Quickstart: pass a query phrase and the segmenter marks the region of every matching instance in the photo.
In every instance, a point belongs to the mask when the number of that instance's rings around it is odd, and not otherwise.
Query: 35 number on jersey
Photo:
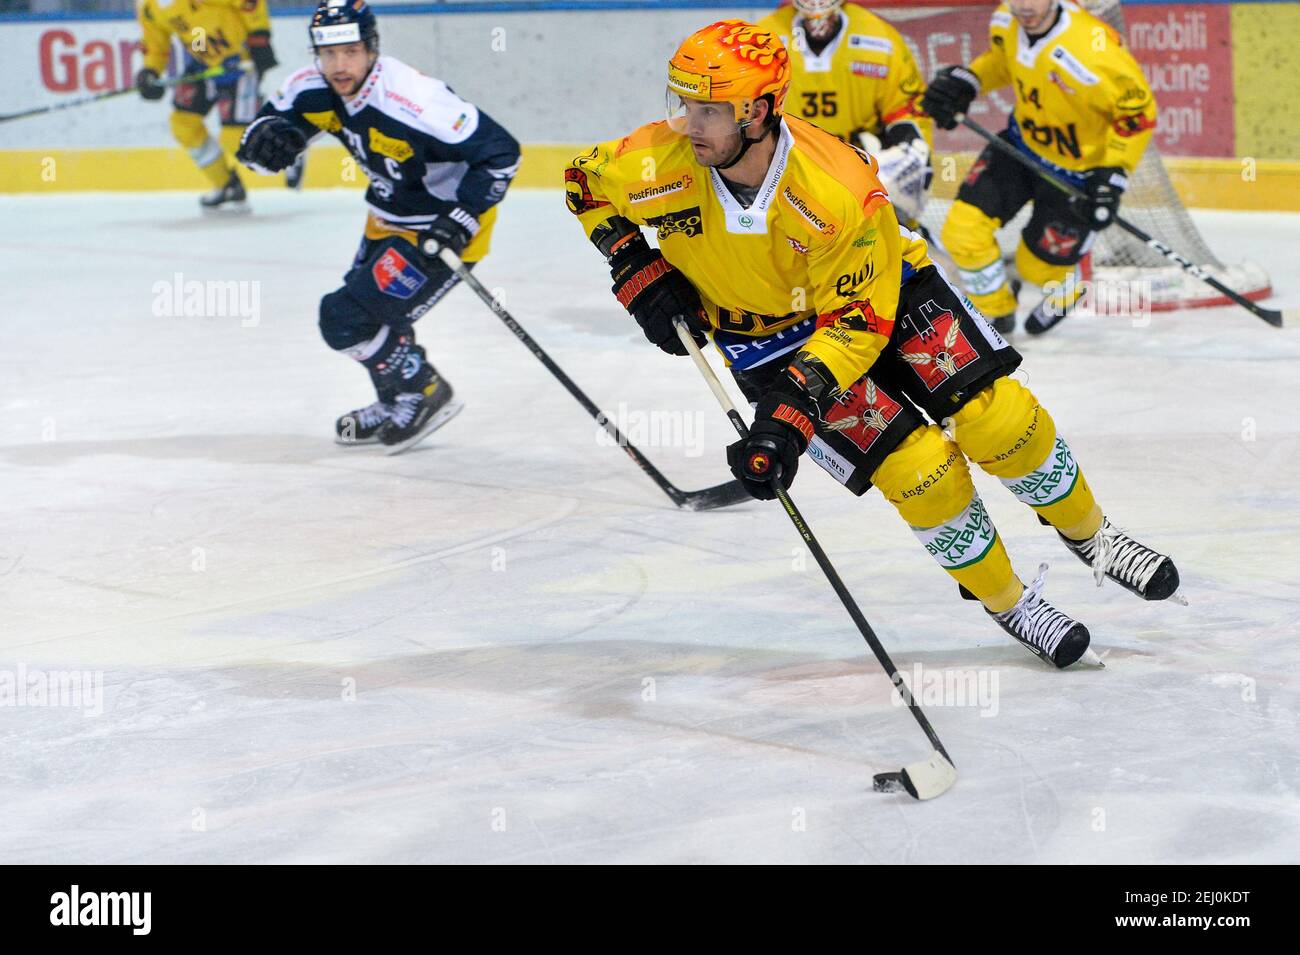
[[[820,116],[829,117],[835,116],[838,111],[836,100],[837,91],[823,91],[819,92],[805,92],[801,94],[804,100],[802,111],[803,118],[813,119]]]

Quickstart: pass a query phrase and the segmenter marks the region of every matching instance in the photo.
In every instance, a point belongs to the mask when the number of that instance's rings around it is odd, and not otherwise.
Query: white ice
[[[1088,623],[1107,669],[1055,672],[1005,638],[932,562],[875,492],[857,501],[807,461],[794,496],[903,672],[971,677],[984,694],[965,700],[922,688],[921,700],[960,771],[955,789],[929,804],[871,792],[871,775],[926,756],[927,746],[778,506],[753,503],[714,513],[680,513],[619,451],[600,442],[594,423],[479,301],[462,288],[418,324],[421,338],[468,408],[420,449],[396,458],[331,443],[334,416],[370,401],[364,372],[319,341],[315,308],[349,264],[364,216],[356,192],[254,193],[251,218],[200,219],[191,194],[1,198],[0,442],[0,860],[7,862],[591,862],[1289,862],[1300,856],[1300,695],[1296,622],[1300,557],[1300,338],[1231,308],[1156,316],[1146,328],[1123,319],[1069,320],[1045,340],[1023,341],[1025,376],[1071,442],[1108,514],[1179,561],[1188,605],[1148,604],[1092,576],[994,480],[976,476],[1023,578],[1050,561],[1047,596]],[[609,295],[609,277],[554,192],[513,192],[503,208],[494,251],[479,273],[524,325],[681,487],[720,483],[730,429],[692,366],[653,350]],[[1279,302],[1300,303],[1300,215],[1197,214],[1195,218],[1224,258],[1253,257],[1272,271]],[[176,279],[257,283],[257,315],[155,315]],[[102,706],[38,706],[16,694],[18,669],[101,673]]]

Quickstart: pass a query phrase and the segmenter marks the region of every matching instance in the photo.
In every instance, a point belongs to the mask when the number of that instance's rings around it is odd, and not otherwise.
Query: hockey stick
[[[78,99],[30,109],[16,113],[0,115],[0,123],[17,119],[81,106],[139,91],[134,85],[122,89],[109,91]],[[237,71],[228,71],[220,64],[198,73],[190,74],[159,82],[161,88],[170,88],[184,84],[219,77],[228,72],[245,72],[251,64],[246,61]]]
[[[1262,307],[1216,279],[1203,268],[1193,263],[1166,245],[1122,217],[1116,215],[1115,224],[1195,277],[1274,327],[1290,326],[1300,322],[1300,308],[1277,310]],[[1073,185],[1057,177],[1010,144],[965,115],[958,114],[958,121],[1002,152],[1038,174],[1044,180],[1071,197],[1085,197],[1085,193]]]
[[[451,249],[443,247],[438,253],[439,257],[497,315],[516,337],[552,374],[629,456],[665,493],[679,507],[697,511],[723,507],[751,499],[737,480],[695,491],[683,491],[674,485],[635,447],[609,418],[586,395],[478,280]]]
[[[921,800],[933,798],[947,791],[956,782],[956,771],[943,745],[885,650],[786,490],[774,477],[770,483],[784,509],[887,675],[934,748],[930,757],[905,766],[897,772],[875,774],[873,782],[876,791],[893,792],[903,788],[913,797]],[[748,437],[748,428],[683,322],[678,319],[676,326],[678,335],[741,439]]]

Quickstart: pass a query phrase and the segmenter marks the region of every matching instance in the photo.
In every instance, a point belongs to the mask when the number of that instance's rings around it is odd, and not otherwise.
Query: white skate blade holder
[[[878,792],[894,792],[905,791],[915,799],[926,800],[934,798],[949,790],[955,784],[957,777],[955,766],[936,749],[928,758],[908,765],[898,772],[877,774],[873,780],[873,788]]]

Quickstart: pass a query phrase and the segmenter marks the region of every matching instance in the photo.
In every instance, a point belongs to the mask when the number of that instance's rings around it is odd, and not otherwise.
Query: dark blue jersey
[[[281,90],[263,106],[259,116],[281,116],[293,122],[309,138],[326,132],[342,142],[371,180],[365,199],[378,216],[391,222],[419,226],[459,205],[478,217],[502,199],[519,166],[520,144],[491,117],[457,95],[441,81],[425,75],[391,56],[380,56],[356,96],[346,100],[334,93],[316,68],[305,68],[292,75]]]

